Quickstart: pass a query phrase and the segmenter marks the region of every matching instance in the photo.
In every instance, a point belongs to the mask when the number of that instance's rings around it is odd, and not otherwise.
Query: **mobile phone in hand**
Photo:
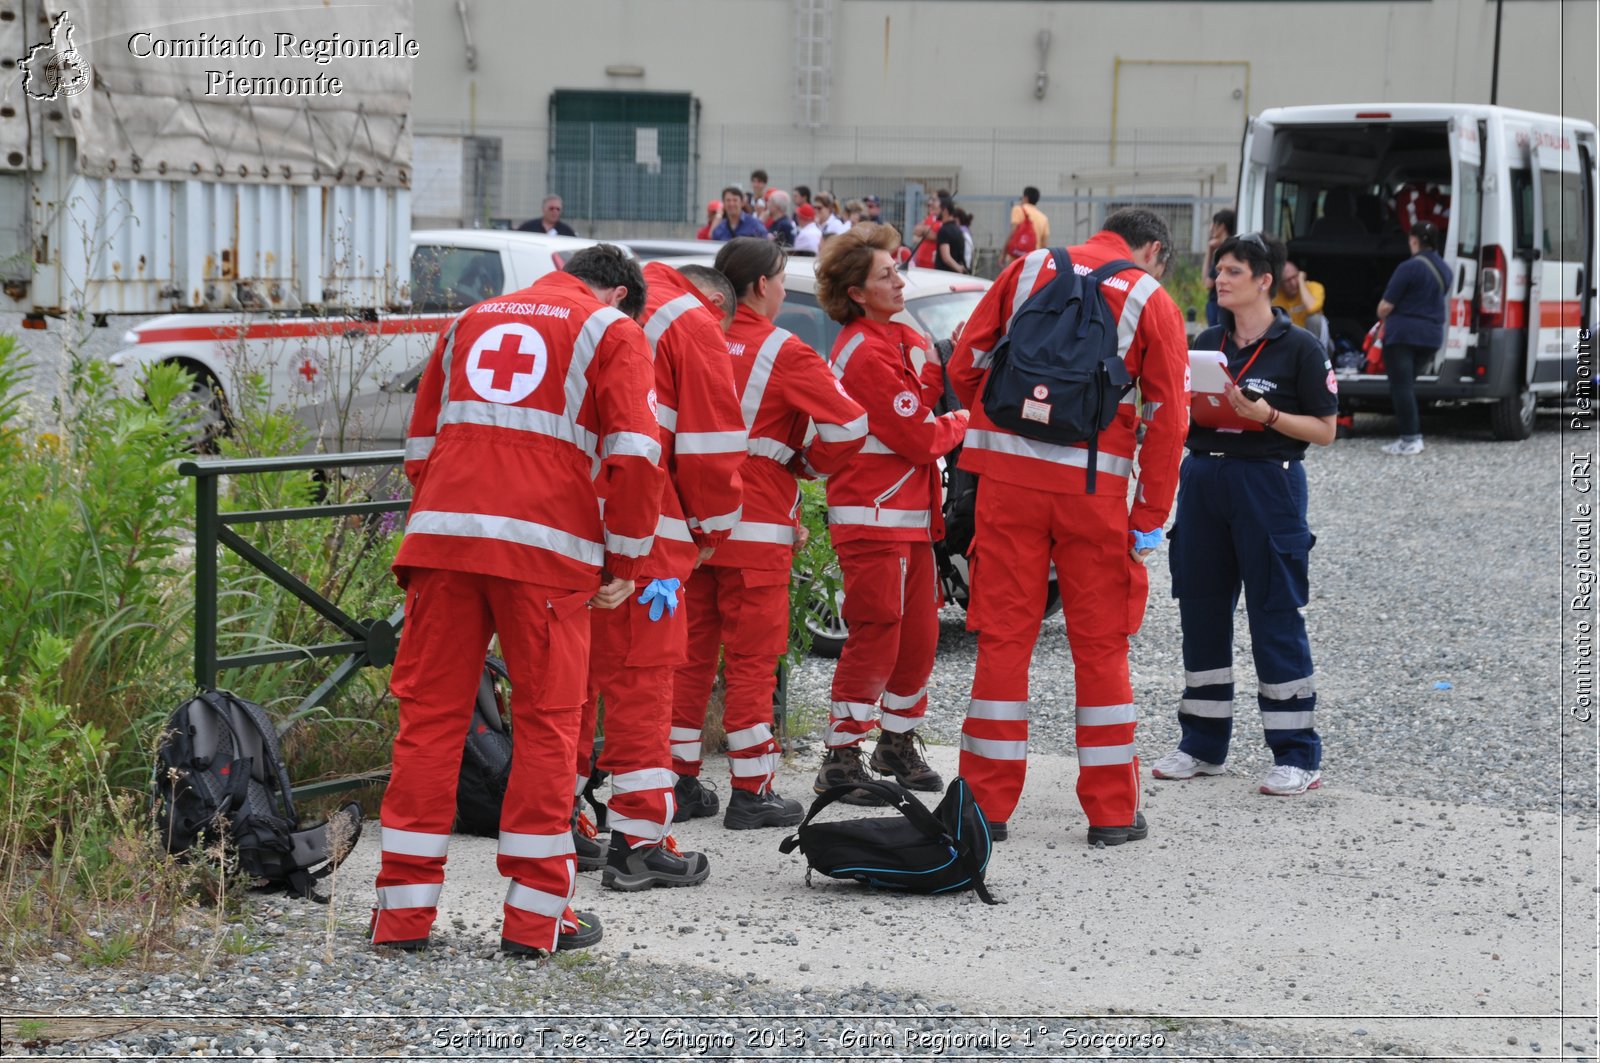
[[[1254,402],[1264,398],[1264,393],[1252,387],[1245,387],[1240,390],[1247,400]]]

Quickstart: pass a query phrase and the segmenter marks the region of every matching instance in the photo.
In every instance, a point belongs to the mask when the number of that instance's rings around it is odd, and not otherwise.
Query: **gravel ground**
[[[1526,810],[1557,811],[1562,805],[1562,725],[1569,720],[1560,703],[1562,485],[1568,464],[1556,415],[1542,416],[1534,437],[1519,443],[1493,442],[1464,411],[1426,420],[1427,450],[1411,459],[1391,457],[1378,448],[1393,437],[1389,418],[1361,416],[1356,437],[1312,454],[1307,463],[1312,531],[1311,600],[1306,612],[1317,675],[1325,784],[1371,792]],[[1164,554],[1151,561],[1149,606],[1130,653],[1141,756],[1149,761],[1176,747],[1182,667],[1178,616]],[[1073,672],[1059,614],[1047,620],[1033,661],[1030,749],[1073,753]],[[929,741],[957,744],[976,659],[977,637],[966,631],[960,608],[945,608],[937,663],[930,686]],[[1254,674],[1242,604],[1236,616],[1236,724],[1229,771],[1252,779],[1271,766],[1254,702]],[[825,712],[834,662],[812,657],[791,675],[790,705],[804,717]],[[1566,809],[1595,810],[1593,725],[1586,767],[1572,759],[1582,742],[1578,731],[1570,732]]]
[[[293,1058],[539,1056],[665,1058],[968,1058],[1095,1056],[1338,1059],[1406,1058],[1428,1047],[1388,1043],[1352,1022],[1348,1029],[1143,1017],[1046,1018],[969,1016],[961,1006],[959,957],[951,957],[952,989],[945,1000],[899,995],[867,985],[778,991],[752,971],[741,977],[650,962],[640,951],[601,950],[532,964],[446,945],[416,957],[373,952],[357,923],[340,924],[329,947],[319,909],[264,896],[253,904],[247,949],[224,952],[213,967],[179,972],[86,969],[63,954],[0,972],[0,1054],[129,1058],[211,1055]],[[1569,734],[1567,795],[1562,795],[1563,712],[1559,697],[1561,485],[1568,453],[1552,416],[1523,444],[1494,443],[1465,416],[1427,420],[1428,450],[1416,459],[1396,459],[1378,452],[1392,426],[1382,418],[1362,417],[1360,434],[1308,462],[1315,549],[1309,622],[1318,671],[1327,786],[1509,809],[1594,813],[1593,739]],[[1164,562],[1152,565],[1150,608],[1131,654],[1142,751],[1150,759],[1175,746],[1181,670],[1177,617]],[[1072,752],[1072,672],[1058,618],[1048,622],[1032,669],[1034,750]],[[957,608],[946,610],[926,732],[934,743],[957,741],[977,645]],[[1239,654],[1239,734],[1229,768],[1251,778],[1269,765],[1251,702],[1252,669]],[[815,722],[825,710],[833,664],[813,657],[791,676],[791,714]],[[1508,1044],[1507,1057],[1569,1056],[1570,1048]],[[121,329],[94,333],[90,350],[113,351]],[[1237,643],[1247,645],[1241,612]]]

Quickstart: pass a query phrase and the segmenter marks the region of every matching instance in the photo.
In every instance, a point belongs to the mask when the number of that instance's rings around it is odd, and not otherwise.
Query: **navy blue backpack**
[[[1114,260],[1083,276],[1076,272],[1065,249],[1051,249],[1057,277],[1029,296],[996,347],[981,398],[986,414],[993,423],[1024,437],[1058,445],[1088,441],[1087,491],[1095,491],[1098,434],[1114,420],[1120,399],[1133,383],[1118,351],[1118,323],[1105,304],[1099,288],[1121,271],[1140,268],[1128,260]]]

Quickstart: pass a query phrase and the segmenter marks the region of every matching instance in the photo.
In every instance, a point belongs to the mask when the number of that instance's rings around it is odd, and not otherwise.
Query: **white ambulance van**
[[[1413,221],[1433,220],[1445,237],[1440,253],[1450,266],[1447,340],[1431,364],[1420,368],[1416,391],[1421,404],[1484,403],[1496,439],[1523,439],[1532,432],[1538,402],[1556,402],[1575,388],[1579,332],[1593,329],[1596,316],[1596,126],[1587,122],[1483,104],[1362,104],[1276,108],[1249,121],[1243,142],[1238,203],[1239,230],[1278,234],[1306,276],[1326,286],[1325,311],[1334,339],[1357,345],[1376,320],[1376,309],[1393,270],[1409,255],[1406,232]],[[1342,372],[1339,393],[1348,410],[1389,408],[1386,378],[1361,367]]]

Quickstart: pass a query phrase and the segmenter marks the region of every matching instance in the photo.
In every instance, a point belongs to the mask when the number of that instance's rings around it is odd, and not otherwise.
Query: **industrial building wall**
[[[722,186],[763,165],[779,188],[801,182],[851,195],[869,187],[865,170],[952,172],[964,197],[1014,196],[1022,184],[1035,184],[1049,198],[1155,192],[1210,198],[1236,181],[1237,146],[1246,116],[1271,106],[1353,101],[1489,101],[1495,0],[1294,0],[1167,3],[1137,0],[805,0],[466,0],[464,21],[455,3],[418,3],[415,20],[424,51],[415,68],[416,133],[493,138],[502,170],[497,188],[461,210],[465,222],[532,217],[548,182],[550,95],[557,90],[691,93],[697,105],[689,135],[697,156],[681,224],[633,227],[680,233]],[[1592,0],[1505,0],[1498,102],[1595,120],[1596,6]],[[553,189],[591,204],[584,190]]]

